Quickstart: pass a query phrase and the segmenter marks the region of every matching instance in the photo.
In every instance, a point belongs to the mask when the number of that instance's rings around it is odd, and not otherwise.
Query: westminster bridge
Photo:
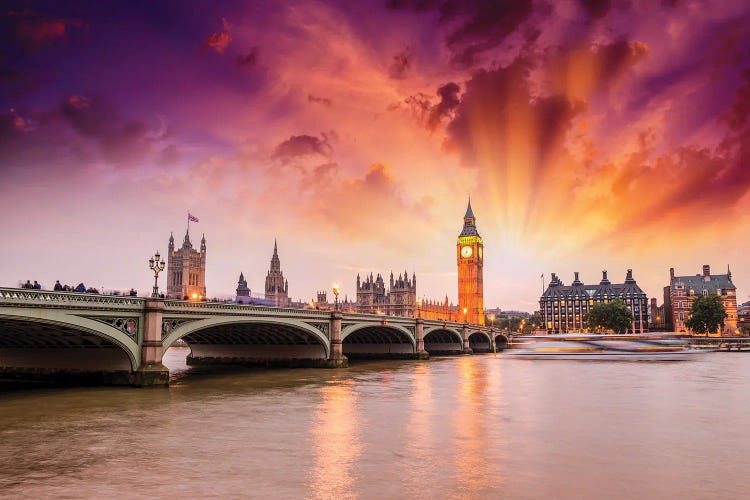
[[[20,289],[0,288],[0,378],[37,378],[86,383],[143,386],[169,384],[169,373],[162,363],[163,353],[180,339],[190,347],[187,364],[242,364],[268,366],[346,367],[348,358],[401,359],[426,359],[431,355],[489,352],[505,347],[508,341],[506,335],[493,328],[445,321],[332,311],[311,310],[209,302],[201,302]]]

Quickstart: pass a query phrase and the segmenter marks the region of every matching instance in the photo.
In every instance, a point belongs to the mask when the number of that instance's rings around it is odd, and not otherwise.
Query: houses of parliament
[[[458,271],[458,306],[448,301],[448,297],[436,300],[418,298],[416,274],[405,272],[396,276],[391,272],[387,283],[381,274],[368,274],[363,280],[359,274],[356,279],[356,302],[350,302],[346,297],[339,306],[343,309],[357,312],[453,321],[484,325],[485,320],[483,300],[483,242],[476,226],[476,219],[469,201],[463,220],[463,226],[456,242],[456,259]],[[175,249],[173,235],[169,240],[167,297],[194,300],[205,300],[206,241],[204,236],[201,241],[200,251],[193,249],[187,231],[181,248]],[[267,305],[277,307],[313,307],[321,309],[331,309],[324,292],[317,292],[317,299],[309,302],[292,302],[289,297],[289,284],[282,271],[277,244],[275,240],[269,269],[265,277],[264,295],[253,296],[243,272],[239,277],[234,298],[235,302]]]

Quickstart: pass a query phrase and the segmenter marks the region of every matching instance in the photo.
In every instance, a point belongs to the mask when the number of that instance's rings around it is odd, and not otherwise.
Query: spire
[[[466,213],[464,217],[465,219],[470,218],[474,219],[475,217],[472,210],[470,199],[470,196],[469,198],[468,204],[467,208]]]
[[[464,218],[463,228],[459,236],[459,237],[468,236],[475,236],[480,237],[476,227],[476,219],[471,206],[470,199],[469,200]]]
[[[174,242],[174,239],[173,232],[170,232],[170,235],[169,242],[172,243]]]
[[[206,245],[205,234],[203,233],[201,241],[201,245],[204,246]]]
[[[274,242],[274,257],[278,257],[277,245],[277,241],[275,237]]]

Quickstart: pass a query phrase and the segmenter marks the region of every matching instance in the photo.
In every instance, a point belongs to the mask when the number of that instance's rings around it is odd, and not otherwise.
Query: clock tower
[[[485,325],[483,301],[483,246],[482,239],[477,230],[475,217],[469,200],[462,231],[458,237],[457,246],[459,317],[467,323]]]

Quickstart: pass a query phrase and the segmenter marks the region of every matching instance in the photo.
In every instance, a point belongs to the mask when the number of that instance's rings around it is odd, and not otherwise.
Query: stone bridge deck
[[[188,363],[229,363],[292,366],[345,367],[350,357],[426,359],[429,355],[487,352],[504,347],[508,343],[505,335],[491,328],[476,325],[412,318],[235,304],[152,299],[7,288],[0,288],[0,377],[47,377],[63,382],[69,379],[95,384],[168,385],[169,372],[162,364],[163,352],[181,338],[190,348]]]

